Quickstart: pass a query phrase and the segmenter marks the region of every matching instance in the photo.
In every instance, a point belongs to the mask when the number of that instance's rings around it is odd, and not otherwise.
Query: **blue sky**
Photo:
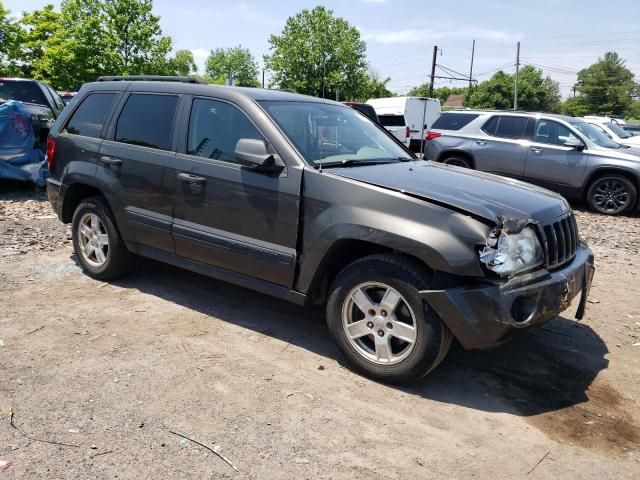
[[[610,3],[598,0],[460,0],[449,2],[437,2],[422,0],[335,0],[322,2],[302,0],[266,1],[244,0],[154,0],[154,12],[161,16],[162,29],[173,38],[176,49],[191,49],[201,69],[210,48],[241,45],[250,49],[260,63],[269,46],[267,40],[270,34],[281,32],[287,18],[303,8],[311,8],[320,4],[326,6],[358,28],[367,43],[367,54],[371,67],[384,77],[391,77],[391,89],[397,93],[405,93],[411,86],[426,82],[434,44],[441,48],[438,64],[468,76],[472,39],[476,40],[474,78],[485,81],[498,67],[510,72],[514,70],[516,42],[521,41],[521,62],[535,64],[560,83],[563,95],[569,95],[577,71],[593,62],[607,50],[618,51],[640,82],[640,0],[618,0]],[[14,12],[39,8],[48,3],[59,5],[59,1],[33,0],[3,0],[5,6]],[[437,80],[435,86],[452,86],[466,83]]]

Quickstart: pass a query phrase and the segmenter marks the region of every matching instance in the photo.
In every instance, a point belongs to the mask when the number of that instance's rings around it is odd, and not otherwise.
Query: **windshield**
[[[620,144],[612,140],[601,128],[586,122],[576,122],[571,125],[588,138],[594,143],[599,146],[607,148],[620,148]]]
[[[626,131],[616,123],[612,122],[606,124],[607,127],[620,138],[624,139],[629,138],[632,136]]]
[[[396,162],[415,159],[366,116],[349,107],[337,105],[311,102],[264,101],[259,102],[292,142],[307,162],[316,167],[323,165],[349,165]]]
[[[23,102],[43,105],[47,105],[41,90],[36,83],[28,81],[9,81],[0,79],[0,99],[3,101],[15,100]]]

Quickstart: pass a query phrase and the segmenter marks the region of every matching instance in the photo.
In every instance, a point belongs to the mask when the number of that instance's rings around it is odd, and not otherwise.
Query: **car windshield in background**
[[[14,100],[29,103],[43,105],[47,105],[44,97],[40,89],[37,84],[29,81],[14,81],[0,80],[0,100],[5,101]]]
[[[411,160],[415,159],[370,120],[350,107],[313,102],[264,101],[260,103],[292,142],[307,162],[314,166],[353,166],[377,163],[385,163]]]
[[[602,147],[609,148],[619,148],[622,146],[607,136],[602,129],[586,122],[576,122],[570,124],[597,145]]]
[[[623,139],[629,138],[633,136],[630,134],[622,128],[619,124],[612,122],[609,123],[605,125],[619,137]]]

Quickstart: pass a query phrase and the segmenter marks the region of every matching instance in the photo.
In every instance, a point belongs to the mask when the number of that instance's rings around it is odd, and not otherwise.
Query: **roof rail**
[[[127,75],[123,76],[100,76],[97,80],[98,82],[109,81],[155,81],[178,82],[182,83],[205,84],[207,83],[195,77],[183,76],[173,76],[151,75]]]

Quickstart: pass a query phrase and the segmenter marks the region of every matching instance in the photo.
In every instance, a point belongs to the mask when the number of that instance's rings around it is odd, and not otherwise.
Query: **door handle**
[[[99,162],[105,165],[112,166],[120,166],[123,162],[119,159],[114,158],[109,156],[102,156],[99,158]]]
[[[535,153],[541,153],[543,151],[542,148],[536,147],[530,147],[530,150],[534,152]]]
[[[183,182],[193,184],[202,184],[206,183],[206,178],[190,174],[188,173],[182,172],[178,174],[178,179]]]
[[[484,146],[488,143],[485,141],[478,140],[475,142],[477,145]]]

